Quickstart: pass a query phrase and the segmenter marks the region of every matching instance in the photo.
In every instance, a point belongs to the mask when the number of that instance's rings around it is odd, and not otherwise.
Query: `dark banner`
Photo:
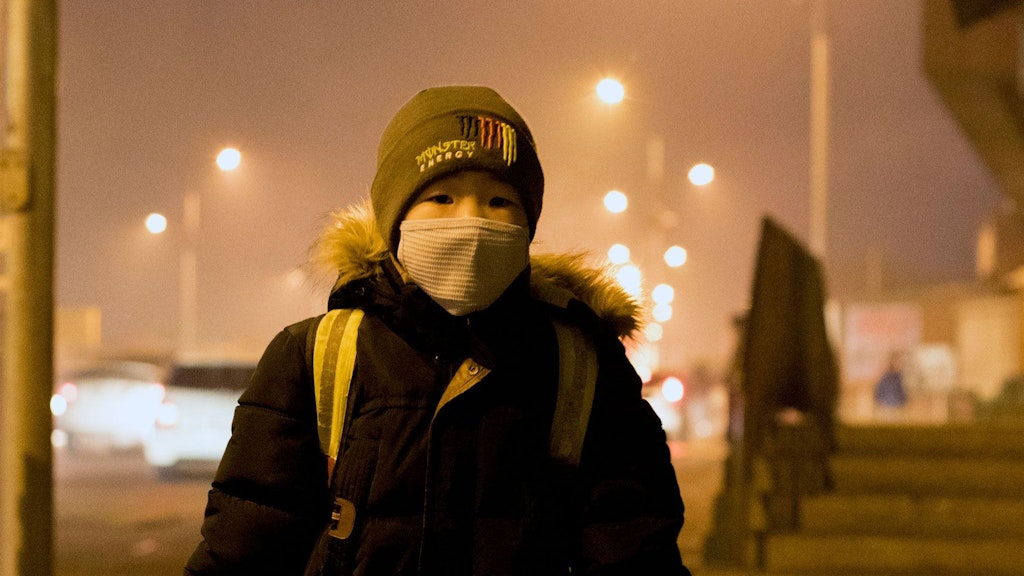
[[[835,359],[827,337],[825,318],[826,291],[819,263],[793,236],[769,218],[764,218],[752,294],[751,306],[747,319],[742,367],[745,402],[745,437],[756,445],[770,429],[773,420],[780,411],[790,408],[812,418],[826,436],[830,445],[838,390],[838,380]]]

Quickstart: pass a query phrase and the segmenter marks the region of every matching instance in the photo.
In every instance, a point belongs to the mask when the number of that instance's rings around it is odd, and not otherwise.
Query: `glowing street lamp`
[[[241,159],[241,154],[237,149],[229,147],[221,150],[216,159],[216,164],[221,171],[233,171],[240,165]]]
[[[679,246],[672,246],[667,249],[664,255],[664,260],[669,267],[676,268],[685,264],[688,256],[686,250]]]
[[[608,104],[619,104],[624,98],[624,87],[619,80],[609,78],[605,78],[598,83],[596,87],[596,92],[599,99]]]
[[[183,227],[185,239],[185,246],[180,258],[180,296],[181,316],[180,320],[181,340],[180,344],[184,352],[194,352],[197,340],[198,312],[198,271],[197,258],[200,222],[200,193],[195,190],[188,190],[183,197]],[[216,157],[216,164],[222,172],[232,171],[240,167],[241,155],[237,149],[228,147],[221,150]]]
[[[625,211],[628,206],[628,197],[620,191],[616,190],[611,190],[604,196],[604,204],[607,210],[612,213],[620,213]]]
[[[714,180],[715,174],[714,168],[710,165],[705,163],[698,163],[691,168],[688,173],[688,178],[691,183],[697,186],[705,186]]]
[[[157,213],[150,213],[145,220],[145,225],[148,231],[152,234],[160,234],[167,230],[167,219],[164,215]]]
[[[633,296],[640,296],[642,289],[642,274],[639,268],[633,265],[626,265],[621,268],[616,275],[616,279],[622,288],[629,294]]]
[[[622,244],[615,244],[608,249],[608,257],[610,262],[616,265],[626,264],[630,259],[630,251],[628,247]]]
[[[643,198],[632,207],[629,206],[629,198],[619,190],[612,190],[603,196],[604,208],[615,215],[629,210],[642,212],[638,216],[645,220],[642,234],[648,237],[643,245],[645,254],[656,257],[658,251],[665,250],[662,256],[667,267],[674,269],[684,266],[688,259],[687,249],[677,245],[670,246],[669,231],[678,227],[679,219],[674,208],[675,199],[666,182],[666,146],[660,135],[654,132],[647,137],[646,155],[647,165],[645,186],[641,189]],[[648,310],[652,322],[645,327],[644,334],[652,349],[658,351],[657,342],[663,339],[665,325],[672,320],[675,291],[670,284],[660,284],[647,294],[642,285],[644,279],[635,261],[647,262],[644,256],[631,256],[626,246],[617,244],[608,249],[608,260],[612,265],[617,283],[628,293],[646,306],[653,305]],[[596,86],[596,96],[610,107],[624,102],[625,88],[621,82],[613,78],[604,78]],[[702,162],[689,168],[687,176],[692,186],[701,187],[711,184],[715,178],[715,170],[712,165]],[[652,276],[673,274],[672,270],[665,270],[659,266]],[[656,359],[649,365],[658,364]]]
[[[672,286],[667,284],[660,284],[652,290],[651,296],[653,301],[657,304],[670,304],[674,299],[674,290]]]
[[[671,304],[665,303],[656,304],[651,314],[656,322],[663,323],[667,322],[672,319],[673,311]]]

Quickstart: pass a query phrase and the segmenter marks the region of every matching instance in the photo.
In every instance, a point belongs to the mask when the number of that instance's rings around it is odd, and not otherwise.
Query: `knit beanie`
[[[523,118],[493,89],[477,86],[450,86],[431,88],[419,92],[399,110],[383,132],[378,152],[377,172],[371,188],[371,202],[378,227],[391,251],[397,251],[400,223],[417,194],[432,181],[458,171],[479,170],[490,172],[513,185],[519,193],[527,215],[530,237],[534,235],[541,210],[544,180],[532,136]]]

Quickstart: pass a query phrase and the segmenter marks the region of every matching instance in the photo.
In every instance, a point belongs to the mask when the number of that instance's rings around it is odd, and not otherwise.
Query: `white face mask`
[[[468,218],[432,218],[403,221],[400,226],[401,235],[397,253],[398,259],[412,280],[436,302],[452,315],[460,316],[487,308],[499,297],[526,267],[529,261],[529,233],[526,227],[488,219],[472,217]]]

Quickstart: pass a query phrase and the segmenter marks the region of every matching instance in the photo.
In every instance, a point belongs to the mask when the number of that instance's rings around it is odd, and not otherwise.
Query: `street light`
[[[667,249],[664,255],[664,259],[668,267],[677,268],[685,264],[688,258],[688,253],[684,248],[674,245]]]
[[[183,197],[183,228],[185,241],[180,260],[180,350],[185,353],[194,352],[196,348],[198,319],[198,274],[197,259],[200,219],[200,193],[196,190],[188,190]],[[224,148],[218,154],[216,161],[218,168],[223,172],[235,170],[240,165],[241,155],[236,148]]]
[[[617,214],[636,206],[642,213],[646,246],[644,252],[650,255],[660,255],[669,269],[678,269],[687,263],[688,253],[682,246],[670,245],[669,232],[679,226],[679,218],[675,209],[676,198],[669,198],[666,182],[666,142],[657,134],[649,134],[646,144],[646,179],[640,191],[644,198],[631,204],[625,195],[618,191],[608,192],[603,199],[604,206],[609,212]],[[653,305],[650,311],[654,322],[648,325],[645,335],[649,343],[658,342],[664,335],[663,324],[672,320],[674,291],[669,284],[659,284],[650,295]],[[640,298],[643,275],[637,265],[630,262],[629,252],[614,247],[608,254],[609,261],[616,266],[616,280],[633,296]],[[624,101],[625,89],[619,80],[605,78],[596,85],[596,96],[603,102],[610,105],[617,105]],[[715,168],[709,163],[701,162],[690,167],[686,174],[690,184],[699,187],[708,185],[715,180]],[[649,361],[656,365],[657,346],[652,346]],[[670,270],[653,271],[651,276],[665,276]]]
[[[611,190],[604,196],[604,204],[607,210],[612,213],[620,213],[625,211],[628,207],[628,197],[620,191],[616,190]]]
[[[638,267],[632,264],[628,264],[621,267],[616,274],[616,279],[622,288],[629,294],[637,298],[642,293],[642,273]]]
[[[690,182],[696,186],[705,186],[714,180],[714,168],[710,165],[706,163],[698,163],[691,168],[688,173],[688,178]]]
[[[654,320],[660,323],[668,322],[672,317],[673,312],[672,305],[667,303],[661,303],[655,305],[652,312],[652,316]]]
[[[613,264],[619,265],[626,264],[630,259],[630,251],[628,247],[622,244],[618,243],[611,246],[608,251],[608,259]]]
[[[235,169],[240,165],[241,159],[241,154],[237,149],[229,147],[223,149],[218,155],[216,159],[217,166],[223,171],[231,171]]]
[[[655,287],[652,291],[651,296],[653,301],[657,304],[671,304],[674,299],[675,292],[672,286],[663,283]]]
[[[618,80],[611,78],[604,78],[596,85],[596,94],[600,100],[608,104],[617,104],[624,99],[624,87]]]
[[[810,12],[811,37],[810,42],[811,69],[810,84],[810,220],[809,241],[811,252],[824,263],[827,255],[828,162],[829,120],[829,51],[827,21],[828,17],[827,8],[825,0],[813,0]]]
[[[152,234],[160,234],[167,230],[167,219],[164,215],[157,213],[150,213],[145,220],[145,225],[148,231]]]

